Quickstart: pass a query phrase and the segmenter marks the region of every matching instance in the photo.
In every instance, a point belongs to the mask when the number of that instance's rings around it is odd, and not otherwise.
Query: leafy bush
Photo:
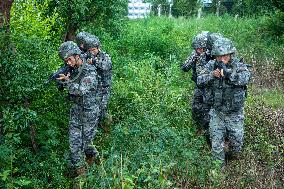
[[[228,188],[230,185],[217,170],[218,165],[211,160],[210,149],[206,146],[204,137],[195,135],[196,126],[192,124],[190,102],[194,85],[190,80],[190,74],[181,73],[179,66],[191,51],[191,40],[193,36],[203,30],[221,33],[234,41],[240,54],[249,63],[259,67],[270,62],[281,62],[281,55],[273,50],[284,48],[281,44],[264,41],[257,25],[267,18],[263,17],[256,19],[234,19],[228,16],[218,17],[209,16],[203,19],[182,19],[152,18],[141,20],[129,21],[124,33],[114,40],[112,34],[104,30],[98,30],[94,25],[83,27],[88,31],[99,35],[102,41],[103,47],[112,57],[114,74],[111,101],[109,105],[109,110],[114,119],[110,128],[100,129],[94,142],[100,152],[101,164],[91,167],[88,176],[87,188],[191,188],[195,187],[204,188]],[[39,14],[45,6],[41,9],[30,4],[21,4],[20,8],[15,6],[12,18],[11,25],[12,33],[10,38],[14,45],[9,46],[3,45],[1,49],[6,49],[5,56],[1,56],[1,78],[7,82],[1,85],[1,107],[0,154],[0,188],[69,188],[72,181],[64,176],[64,172],[68,170],[66,157],[68,148],[67,133],[69,103],[64,93],[57,91],[55,86],[44,87],[43,84],[49,73],[56,70],[61,64],[57,54],[60,38],[59,33],[52,33],[58,14],[45,18]],[[272,155],[281,153],[277,148],[272,147],[267,127],[256,127],[261,121],[256,112],[246,120],[249,130],[249,140],[253,134],[257,135],[251,143],[248,139],[244,150],[247,156],[246,160],[255,160],[250,149],[259,150],[262,160],[274,166]],[[234,187],[249,187],[259,182],[253,176],[250,170],[245,170],[239,175],[249,175],[244,179],[235,178]],[[232,168],[244,167],[243,160],[234,163]],[[250,94],[248,102],[249,107],[253,107],[254,102]],[[259,145],[256,140],[262,140]]]
[[[273,14],[264,22],[263,26],[263,30],[267,36],[271,36],[272,37],[277,39],[275,40],[278,40],[283,43],[284,41],[284,12],[280,12],[280,11]]]

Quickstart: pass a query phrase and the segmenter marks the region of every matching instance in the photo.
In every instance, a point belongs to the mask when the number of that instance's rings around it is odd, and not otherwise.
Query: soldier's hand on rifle
[[[199,55],[195,55],[192,59],[192,62],[195,63],[196,63],[200,56]]]
[[[93,64],[93,58],[88,58],[90,59],[87,59],[88,64]]]
[[[55,78],[58,80],[64,81],[69,80],[70,76],[70,73],[66,74],[68,75],[60,74],[59,73],[59,78]]]
[[[230,70],[226,68],[222,68],[224,69],[221,69],[221,76],[226,78],[230,78],[231,74],[231,70]]]
[[[218,68],[213,71],[213,76],[220,78],[221,76],[221,72]]]

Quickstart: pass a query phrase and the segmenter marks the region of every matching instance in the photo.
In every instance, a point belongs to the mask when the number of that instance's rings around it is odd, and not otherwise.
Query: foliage
[[[236,14],[240,16],[250,16],[268,14],[274,13],[277,10],[283,11],[284,5],[282,0],[257,0],[259,1],[251,0],[222,0],[220,5],[219,10],[220,15],[229,14]],[[192,0],[174,0],[172,10],[174,16],[176,17],[183,16],[187,17],[192,16],[196,14],[198,9],[202,6],[203,8],[203,12],[207,14],[215,14],[217,10],[219,0],[213,0],[210,7],[203,7],[200,1]],[[156,11],[157,5],[161,4],[164,10],[162,12],[166,15],[168,14],[169,6],[168,1],[158,0],[147,0],[147,2],[151,2],[153,5],[153,10]]]
[[[26,99],[27,100],[40,97],[40,91],[43,86],[44,79],[47,75],[46,68],[51,68],[57,63],[54,54],[49,53],[56,50],[49,41],[52,40],[56,42],[60,41],[60,38],[55,38],[55,33],[52,32],[52,28],[58,15],[53,15],[53,17],[44,18],[38,13],[46,7],[42,6],[34,7],[31,3],[27,2],[28,3],[17,3],[17,6],[14,6],[12,12],[13,16],[11,20],[11,31],[14,35],[10,37],[14,45],[13,62],[8,59],[2,62],[2,69],[4,70],[7,80],[2,87],[4,88],[5,94],[2,99],[15,103],[22,102]],[[43,63],[47,61],[47,65]]]
[[[58,68],[58,60],[56,52],[57,48],[51,41],[56,42],[60,41],[60,38],[54,38],[55,34],[51,31],[57,17],[56,13],[53,17],[43,18],[40,13],[45,7],[44,5],[34,6],[30,1],[25,2],[18,2],[12,7],[11,30],[10,41],[3,40],[0,48],[5,50],[1,58],[1,71],[6,74],[1,75],[1,80],[5,81],[1,86],[1,127],[0,131],[1,139],[0,143],[1,149],[0,158],[1,162],[0,171],[0,188],[23,188],[27,187],[31,188],[42,188],[42,186],[56,185],[56,187],[64,184],[61,173],[55,173],[55,170],[62,170],[62,164],[62,155],[53,152],[59,144],[63,145],[66,139],[63,135],[59,134],[63,128],[57,127],[64,124],[67,103],[57,103],[60,101],[65,102],[63,95],[56,95],[56,90],[51,87],[47,94],[43,85],[45,79],[51,71]],[[48,108],[47,104],[52,102],[60,105],[52,109]],[[54,174],[47,173],[48,169],[54,170]],[[49,179],[53,179],[53,184],[48,184]],[[36,178],[38,174],[43,176],[39,178]]]
[[[269,18],[264,22],[262,26],[263,28],[263,32],[265,32],[266,36],[271,37],[281,42],[284,42],[284,12],[276,12],[275,14],[271,14]]]
[[[71,0],[60,0],[62,1],[54,0],[40,0],[40,2],[48,3],[48,9],[46,9],[45,14],[50,16],[57,12],[62,20],[59,20],[57,27],[64,28],[65,36],[69,34],[74,35],[76,31],[80,28],[85,25],[94,25],[95,28],[99,30],[106,30],[111,33],[114,37],[119,35],[123,27],[124,19],[124,15],[126,14],[127,6],[127,1],[125,0],[110,1],[102,0]],[[67,36],[67,39],[72,39]]]
[[[174,1],[173,8],[173,15],[178,17],[179,16],[187,16],[185,17],[191,16],[197,12],[197,10],[198,4],[196,0],[176,0],[178,1]]]
[[[258,166],[262,167],[265,161],[266,170],[277,173],[271,179],[277,183],[281,177],[277,175],[283,167],[280,163],[282,143],[270,137],[269,128],[274,124],[264,121],[255,107],[259,107],[250,93],[247,107],[249,114],[246,121],[248,129],[244,153],[245,159],[232,163],[232,174],[239,171],[239,175],[230,175],[226,179],[218,170],[218,164],[211,160],[210,149],[206,146],[204,136],[196,136],[196,126],[192,124],[190,101],[194,87],[189,74],[181,72],[179,66],[186,58],[191,51],[191,40],[193,36],[203,30],[221,33],[234,41],[239,52],[248,63],[261,66],[268,62],[282,62],[281,56],[274,49],[283,49],[283,44],[264,41],[257,25],[267,17],[236,20],[228,16],[219,17],[209,16],[204,19],[183,19],[151,18],[143,20],[129,21],[127,25],[123,25],[125,32],[113,40],[112,30],[106,24],[103,29],[90,24],[80,27],[101,37],[104,49],[112,56],[114,74],[112,94],[109,110],[113,117],[113,122],[110,128],[100,129],[94,142],[100,152],[101,164],[91,167],[88,176],[87,188],[221,188],[238,187],[243,188],[256,187],[262,180],[252,174],[263,171]],[[68,138],[68,110],[70,105],[64,92],[57,91],[55,86],[44,87],[43,84],[49,73],[56,70],[61,65],[57,52],[63,30],[57,23],[63,19],[57,11],[48,17],[43,14],[48,8],[48,3],[33,4],[34,1],[19,2],[13,7],[11,25],[11,39],[14,45],[8,46],[2,38],[1,49],[7,49],[1,59],[1,69],[6,75],[1,75],[1,80],[6,82],[1,87],[1,106],[0,155],[0,188],[70,188],[72,180],[63,175],[68,170]],[[264,92],[265,102],[276,106],[276,98],[279,92],[271,97]],[[244,161],[251,161],[249,171],[241,168],[246,167]],[[281,133],[276,131],[274,136],[281,137]],[[260,156],[254,156],[256,150]]]

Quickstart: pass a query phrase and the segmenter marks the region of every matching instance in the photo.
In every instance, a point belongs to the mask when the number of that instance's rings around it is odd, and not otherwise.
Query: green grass
[[[262,91],[260,95],[255,98],[258,99],[261,101],[263,101],[266,106],[273,107],[274,109],[283,108],[284,108],[284,91],[282,90],[273,89],[271,91],[270,89]]]
[[[216,163],[211,160],[210,150],[205,141],[204,137],[196,135],[196,126],[192,124],[190,104],[194,87],[190,73],[182,73],[179,66],[187,57],[191,50],[191,40],[193,36],[203,30],[221,33],[234,41],[241,56],[250,64],[264,65],[268,59],[276,65],[280,64],[282,55],[273,49],[283,49],[283,44],[271,43],[263,39],[259,30],[259,24],[266,18],[249,19],[243,18],[236,20],[227,16],[218,18],[210,16],[199,20],[194,18],[186,19],[151,18],[143,20],[130,20],[123,36],[114,42],[109,35],[101,36],[103,47],[112,57],[114,74],[111,101],[109,105],[109,111],[113,117],[113,124],[104,130],[100,129],[95,140],[96,145],[101,154],[102,165],[94,165],[89,171],[87,188],[133,188],[137,189],[152,188],[242,188],[265,188],[278,187],[280,183],[283,158],[283,142],[279,141],[283,135],[278,127],[273,127],[274,122],[265,119],[266,107],[272,108],[272,112],[278,108],[283,108],[283,91],[279,90],[265,91],[256,97],[251,89],[247,104],[245,143],[242,155],[239,161],[230,162],[228,167],[224,173],[219,172]],[[64,177],[63,173],[67,168],[64,152],[68,149],[67,133],[68,129],[68,105],[63,95],[52,87],[42,92],[40,96],[33,100],[27,112],[21,113],[17,107],[5,111],[3,123],[9,132],[1,144],[0,159],[5,159],[0,170],[0,186],[22,187],[31,188],[68,188],[72,181]],[[30,144],[29,127],[20,127],[20,131],[15,129],[24,123],[33,124],[37,131],[37,141],[39,145],[39,152],[34,153]],[[52,51],[48,57],[53,66],[58,63],[57,52]],[[26,116],[28,112],[35,112],[34,117]],[[54,50],[56,45],[50,44]],[[43,60],[45,55],[39,54]]]

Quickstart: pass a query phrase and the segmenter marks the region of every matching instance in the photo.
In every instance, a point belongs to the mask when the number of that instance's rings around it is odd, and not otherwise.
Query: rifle
[[[194,65],[196,60],[197,60],[199,56],[198,55],[194,55],[192,56],[191,57],[190,61],[188,61],[182,65],[181,64],[181,69],[186,72],[190,70],[191,68],[192,70],[192,65],[196,66]]]
[[[61,74],[67,75],[69,73],[71,74],[74,70],[75,69],[71,67],[66,64],[63,64],[65,65],[60,68],[55,72],[51,74],[45,82],[45,83],[43,84],[48,85],[54,80],[58,81],[57,82],[58,89],[62,89],[62,85],[59,81],[55,80],[60,77],[60,73]]]
[[[224,75],[225,76],[223,77],[222,75],[219,79],[219,87],[220,89],[224,86],[222,85],[223,81],[224,77],[228,78],[231,73],[226,66],[222,61],[216,61],[214,66],[214,70],[217,69],[221,70],[220,71],[222,70],[222,72]]]

